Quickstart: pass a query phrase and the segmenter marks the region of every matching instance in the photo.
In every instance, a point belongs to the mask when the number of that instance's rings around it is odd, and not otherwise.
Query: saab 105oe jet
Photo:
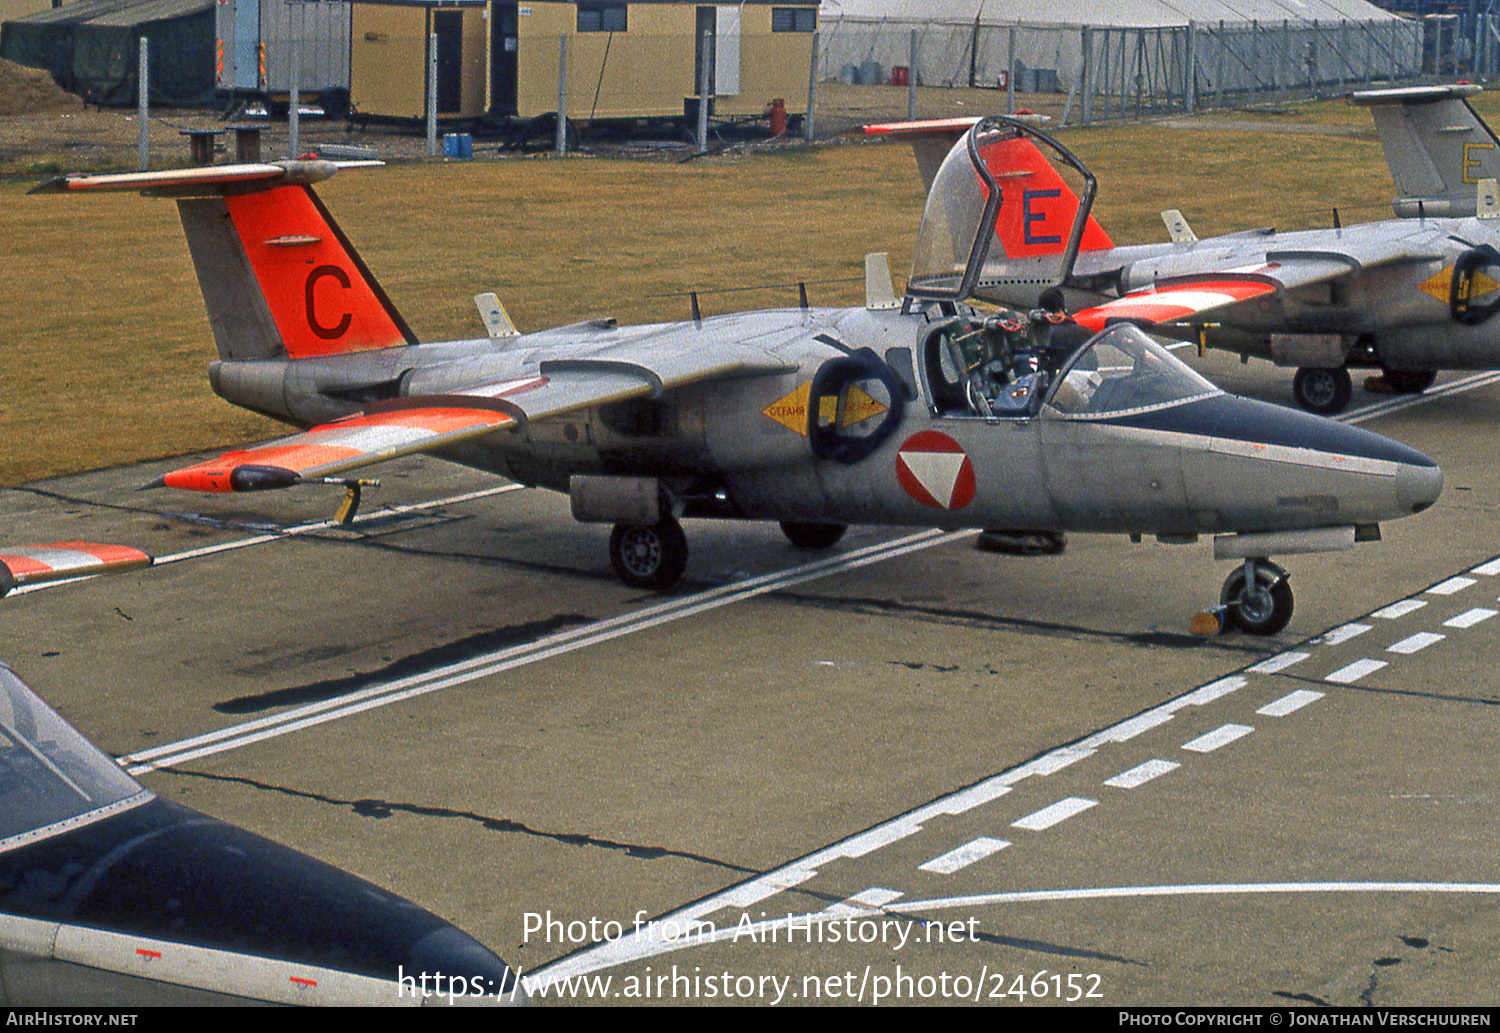
[[[471,1004],[504,1005],[527,1001],[514,971],[479,942],[419,906],[339,869],[224,822],[155,796],[58,716],[5,665],[0,663],[0,1007],[150,1006],[267,1003],[315,1005],[434,1005],[451,1003],[450,990]],[[423,995],[415,976],[443,972],[442,996]]]
[[[1420,393],[1432,384],[1438,370],[1500,369],[1500,236],[1500,142],[1466,100],[1479,86],[1455,85],[1376,90],[1352,93],[1351,102],[1370,108],[1398,191],[1394,220],[1349,226],[1320,230],[1279,233],[1268,227],[1199,240],[1180,211],[1162,212],[1170,242],[1117,247],[1086,211],[1093,201],[1060,182],[1041,188],[1023,178],[1015,182],[1025,211],[1017,248],[986,267],[975,285],[976,296],[998,302],[1027,304],[1046,284],[1036,276],[1036,259],[1048,266],[1065,253],[1067,230],[1082,208],[1087,226],[1075,258],[1060,271],[1069,304],[1089,307],[1076,318],[1094,329],[1122,319],[1151,327],[1152,333],[1297,368],[1293,391],[1301,407],[1328,416],[1343,410],[1352,395],[1351,367],[1378,368],[1391,391]],[[911,132],[908,124],[870,130]],[[952,123],[927,123],[931,135]]]
[[[990,263],[1020,258],[1037,286],[1061,284],[1086,230],[1086,206],[1080,207],[1059,255],[1031,257],[1025,241],[1044,235],[1031,205],[1058,178],[1038,147],[1065,151],[1029,125],[996,117],[976,124],[947,154],[929,192],[906,295],[895,296],[883,255],[866,259],[867,303],[849,310],[801,307],[629,327],[606,318],[520,335],[491,295],[477,299],[491,329],[488,338],[420,344],[312,189],[341,166],[311,159],[124,174],[63,176],[35,189],[53,193],[131,191],[176,198],[220,357],[208,371],[214,391],[236,404],[308,429],[171,472],[162,485],[208,492],[246,492],[333,479],[381,460],[418,451],[568,494],[577,520],[614,524],[608,552],[617,574],[630,585],[666,588],[688,564],[683,517],[776,520],[799,547],[828,548],[852,523],[1118,533],[1182,543],[1213,534],[1216,558],[1237,560],[1210,619],[1270,635],[1291,618],[1293,591],[1273,555],[1348,548],[1379,536],[1378,523],[1423,511],[1438,498],[1443,476],[1430,457],[1378,435],[1285,408],[1226,395],[1130,324],[1091,335],[1072,325],[1026,327],[1023,313],[977,311]]]

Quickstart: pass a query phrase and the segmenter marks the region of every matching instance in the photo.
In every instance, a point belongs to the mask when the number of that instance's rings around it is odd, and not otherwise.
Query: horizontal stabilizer
[[[289,160],[273,163],[251,163],[125,173],[91,174],[64,174],[32,188],[30,194],[129,192],[139,192],[155,196],[187,197],[206,196],[244,189],[260,190],[285,185],[309,185],[329,179],[341,169],[380,166],[385,163],[378,161],[339,162],[320,160]]]
[[[125,546],[80,542],[60,542],[44,545],[13,547],[0,547],[0,596],[19,586],[76,577],[133,570],[149,566],[153,563],[153,557],[145,552]]]
[[[909,141],[913,148],[919,171],[925,188],[930,190],[932,182],[943,160],[956,142],[980,120],[977,116],[866,125],[863,129],[867,135],[900,137]]]

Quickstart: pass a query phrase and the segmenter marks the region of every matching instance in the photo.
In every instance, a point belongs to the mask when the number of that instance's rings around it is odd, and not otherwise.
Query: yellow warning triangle
[[[806,436],[808,422],[807,415],[811,381],[804,383],[762,410],[763,414],[785,427]],[[888,408],[856,385],[849,385],[846,393],[842,429],[850,427],[886,412]],[[822,422],[831,424],[837,411],[837,398],[829,396],[820,399],[820,417]]]
[[[1453,269],[1451,265],[1418,285],[1420,289],[1446,305],[1450,300]],[[1477,270],[1473,273],[1470,297],[1479,297],[1500,289],[1500,282],[1490,277],[1482,270]]]

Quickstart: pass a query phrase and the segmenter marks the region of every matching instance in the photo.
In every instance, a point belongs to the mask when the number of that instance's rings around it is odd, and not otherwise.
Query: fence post
[[[557,112],[554,146],[556,154],[564,157],[567,153],[567,135],[566,131],[567,121],[567,73],[568,39],[565,33],[559,36],[559,66]]]
[[[1216,35],[1218,47],[1215,80],[1215,107],[1223,108],[1223,88],[1225,72],[1225,61],[1227,45],[1227,40],[1225,36],[1225,22],[1220,19]]]
[[[1007,104],[1006,111],[1008,115],[1014,115],[1016,109],[1015,102],[1015,94],[1017,87],[1015,65],[1016,27],[1012,26],[1008,29],[1007,48]]]
[[[1294,85],[1294,75],[1291,48],[1292,44],[1289,20],[1284,19],[1282,26],[1282,77],[1281,88],[1288,93],[1292,92]]]
[[[1080,124],[1086,126],[1092,122],[1093,110],[1092,96],[1093,90],[1092,73],[1092,26],[1080,26],[1080,39],[1081,57],[1078,84],[1081,99],[1080,108]]]
[[[149,46],[147,37],[142,36],[138,43],[138,169],[143,172],[149,168],[149,136],[148,131],[149,109]]]
[[[708,50],[710,37],[707,31],[700,34],[698,42],[699,65],[700,69],[697,112],[697,153],[702,154],[707,151],[708,94],[709,90],[709,62]]]
[[[814,121],[817,98],[817,89],[819,78],[818,70],[820,59],[820,32],[815,31],[812,36],[812,43],[808,82],[807,109],[803,124],[803,138],[809,144],[814,141]],[[915,75],[914,68],[910,74]]]
[[[910,36],[909,57],[907,70],[908,86],[908,108],[907,117],[908,121],[915,121],[917,116],[917,82],[916,71],[918,51],[918,33],[917,29],[911,29]]]
[[[289,130],[289,157],[296,158],[300,153],[300,126],[301,44],[300,33],[302,14],[304,8],[302,4],[289,5],[288,14],[288,29],[290,36]],[[291,13],[293,6],[297,11],[297,23],[294,28]]]
[[[429,28],[427,43],[427,84],[425,108],[426,136],[426,152],[429,159],[437,155],[437,78],[438,70],[436,33]]]
[[[1195,22],[1189,21],[1186,32],[1186,40],[1184,58],[1184,82],[1183,91],[1185,112],[1191,114],[1195,109],[1195,95],[1196,79],[1195,75],[1196,55],[1196,48],[1195,43],[1197,27]]]

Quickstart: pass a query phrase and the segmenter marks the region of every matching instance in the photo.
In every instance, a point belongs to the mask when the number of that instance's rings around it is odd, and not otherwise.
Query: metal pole
[[[707,152],[708,100],[710,63],[709,52],[710,34],[705,31],[699,37],[699,61],[700,69],[697,114],[697,153],[702,154]]]
[[[1015,48],[1016,44],[1016,29],[1013,25],[1008,31],[1007,52],[1007,104],[1006,111],[1008,115],[1013,115],[1016,109],[1015,100],[1015,94],[1017,89]]]
[[[138,47],[138,170],[145,171],[149,166],[149,135],[148,131],[149,111],[149,45],[146,36],[141,36]]]
[[[1215,107],[1222,108],[1224,104],[1223,97],[1226,49],[1225,22],[1221,19],[1218,24],[1217,37],[1218,47],[1215,80]]]
[[[803,132],[804,140],[808,143],[812,143],[814,139],[814,120],[817,98],[817,89],[819,77],[818,70],[820,55],[820,33],[815,31],[812,36],[812,44],[809,71],[807,109],[803,124]]]
[[[565,34],[560,36],[557,114],[555,133],[555,151],[560,157],[567,154],[566,128],[567,124],[567,76],[568,38]]]
[[[1080,108],[1080,125],[1089,125],[1092,120],[1092,98],[1093,86],[1091,73],[1092,39],[1092,26],[1080,26],[1080,67],[1078,77],[1081,97]]]
[[[907,71],[908,81],[908,108],[907,117],[908,121],[915,121],[917,116],[916,70],[918,50],[918,30],[912,29],[910,35],[909,59]]]
[[[427,156],[431,158],[437,156],[437,77],[438,73],[437,38],[434,30],[429,24],[428,45],[428,69],[425,111],[427,146]]]
[[[297,11],[295,25],[289,13],[288,23],[290,42],[289,127],[289,157],[297,157],[300,153],[300,110],[301,60],[301,25],[303,8],[301,4],[290,5]]]
[[[1197,30],[1196,23],[1190,21],[1187,26],[1184,59],[1184,83],[1183,87],[1184,111],[1190,114],[1195,110],[1195,65],[1196,57],[1195,39]]]

